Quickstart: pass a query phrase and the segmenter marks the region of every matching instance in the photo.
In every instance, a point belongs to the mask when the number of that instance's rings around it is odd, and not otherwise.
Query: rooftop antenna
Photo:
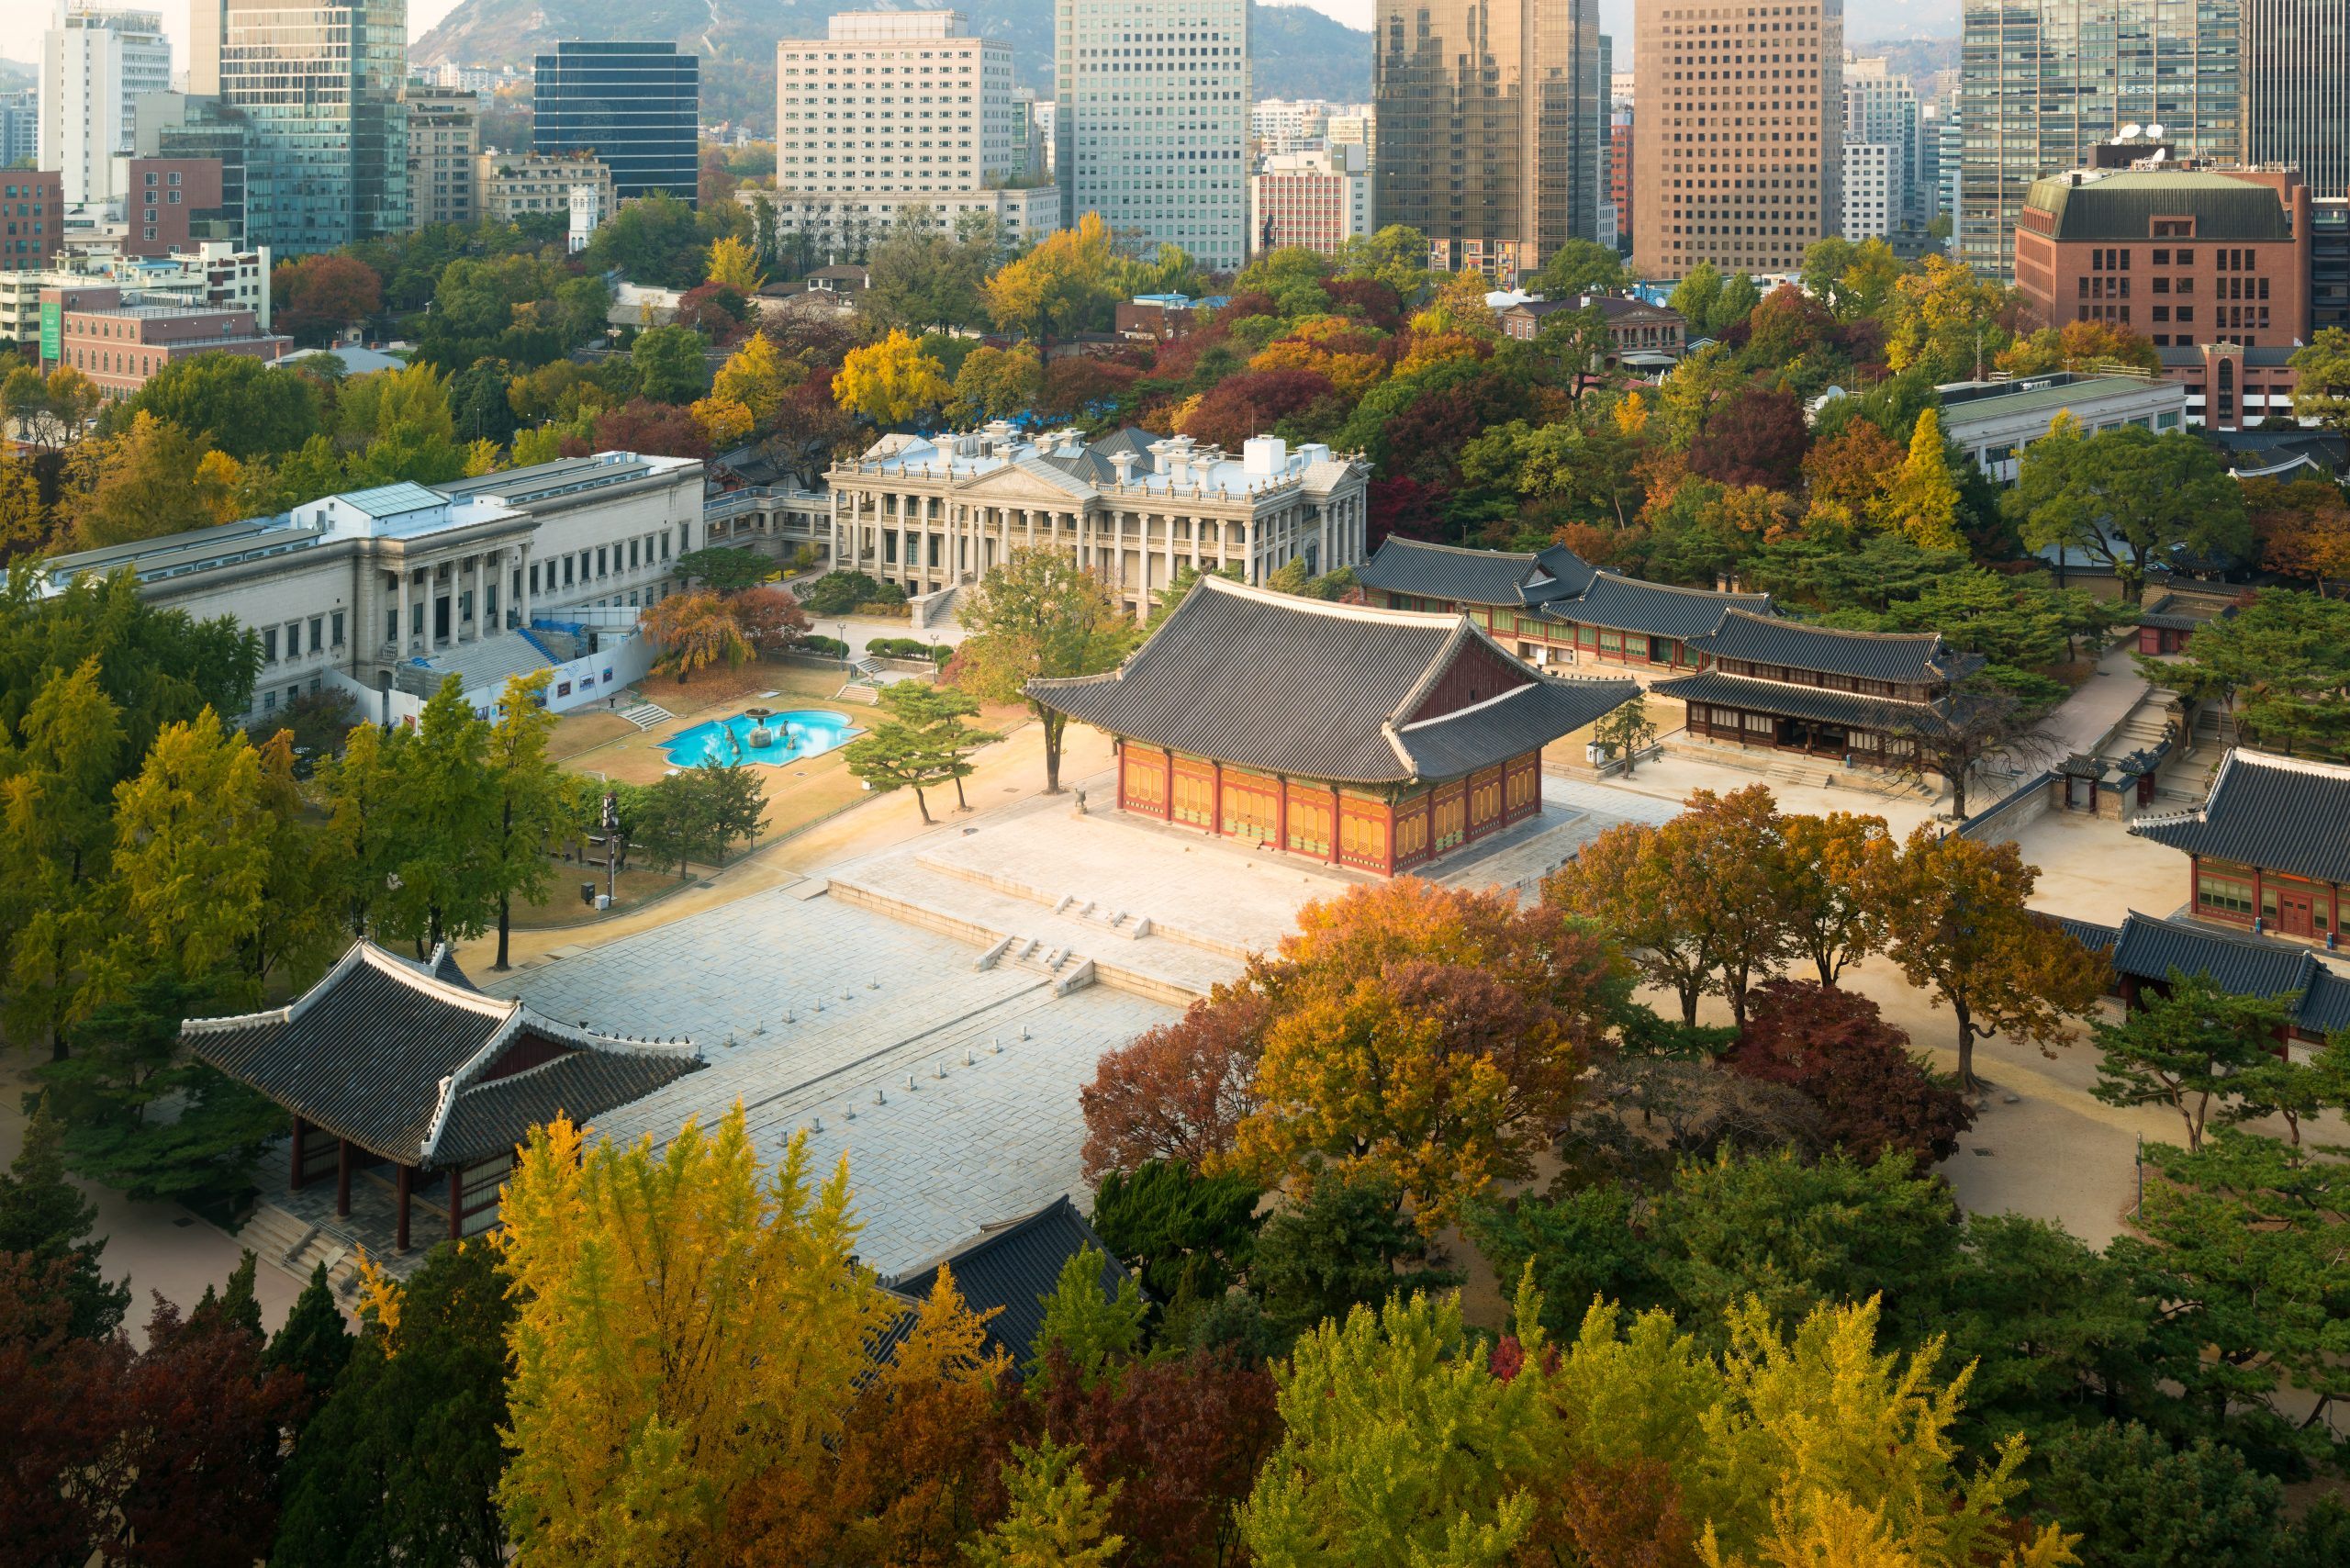
[[[2123,125],[2116,140],[2127,141],[2138,140],[2144,132],[2144,129],[2140,124],[2134,122]]]

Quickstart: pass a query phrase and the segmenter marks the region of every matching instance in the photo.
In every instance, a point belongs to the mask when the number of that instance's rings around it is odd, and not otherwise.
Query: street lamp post
[[[607,905],[616,902],[616,875],[617,849],[620,836],[617,791],[608,790],[602,799],[602,817],[607,852]]]

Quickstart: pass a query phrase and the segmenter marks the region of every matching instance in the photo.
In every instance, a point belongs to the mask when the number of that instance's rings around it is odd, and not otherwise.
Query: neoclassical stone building
[[[1310,442],[1292,450],[1279,437],[1251,438],[1237,458],[1186,437],[1160,438],[1131,427],[1090,444],[1074,430],[1029,436],[1001,420],[976,431],[929,438],[895,433],[831,470],[833,563],[896,584],[912,596],[977,581],[1017,548],[1062,549],[1104,578],[1139,619],[1184,566],[1210,572],[1237,566],[1245,581],[1258,585],[1294,559],[1312,576],[1364,561],[1369,462]]]

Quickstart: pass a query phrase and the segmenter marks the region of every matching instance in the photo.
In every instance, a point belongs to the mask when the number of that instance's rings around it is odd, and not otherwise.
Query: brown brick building
[[[1637,13],[1633,131],[1633,230],[1637,268],[1646,277],[1680,278],[1703,261],[1727,273],[1785,273],[1799,270],[1806,247],[1840,226],[1841,194],[1843,0],[1800,5],[1684,5],[1673,0],[1645,0]]]
[[[223,208],[223,164],[210,158],[130,158],[125,200],[127,232],[120,249],[126,256],[158,257],[193,252],[204,241],[235,241],[241,238]]]
[[[84,372],[110,399],[130,396],[171,361],[215,352],[245,354],[274,361],[292,348],[292,339],[262,330],[253,309],[232,307],[196,307],[177,303],[151,303],[136,291],[107,286],[43,287],[40,297],[44,319],[56,308],[61,352],[56,362]]]
[[[35,271],[46,268],[62,242],[63,230],[62,174],[55,171],[0,170],[0,271]]]
[[[2311,191],[2292,171],[2135,168],[2081,172],[2036,182],[2028,195],[2014,236],[2015,279],[2029,311],[2042,325],[2097,320],[2147,336],[2161,355],[2166,375],[2188,386],[2190,421],[2235,430],[2288,411],[2294,375],[2285,361],[2311,333]]]

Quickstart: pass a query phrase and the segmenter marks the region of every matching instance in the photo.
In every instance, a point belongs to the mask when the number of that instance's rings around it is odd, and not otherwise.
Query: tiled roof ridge
[[[510,1022],[523,1008],[519,1001],[497,999],[425,972],[372,942],[363,939],[352,945],[360,961],[401,984],[445,1002],[485,1016],[506,1016]],[[288,1021],[300,1016],[314,997],[323,994],[330,980],[339,980],[348,971],[341,963],[318,984],[313,986],[291,1009]]]
[[[1613,566],[1595,566],[1594,570],[1594,583],[1602,578],[1611,578],[1624,585],[1662,592],[1698,598],[1769,602],[1773,597],[1768,591],[1723,590],[1660,582],[1631,575]],[[1726,607],[1724,613],[1753,613],[1734,604]],[[1587,596],[1588,587],[1584,592],[1561,601],[1572,604]],[[1759,619],[1782,620],[1785,618],[1755,616]]]
[[[1725,626],[1733,616],[1767,623],[1774,627],[1791,628],[1806,633],[1848,639],[1881,643],[1889,641],[1923,642],[1938,647],[1945,644],[1940,632],[1880,632],[1825,626],[1815,622],[1758,615],[1750,610],[1733,607],[1725,610],[1723,620]]]
[[[2293,756],[2248,746],[2232,747],[2227,763],[2232,766],[2239,757],[2251,766],[2270,767],[2342,782],[2350,782],[2350,765],[2331,763],[2311,758]],[[2215,778],[2212,790],[2216,792],[2219,781]]]
[[[2323,967],[2310,950],[2287,947],[2250,932],[2223,929],[2196,922],[2174,919],[2132,909],[2127,912],[2123,924],[2116,930],[2125,935],[2132,923],[2221,943],[2261,955],[2305,959],[2304,969],[2311,966]]]
[[[1385,625],[1473,625],[1466,615],[1459,612],[1404,610],[1310,598],[1285,593],[1281,590],[1238,582],[1216,573],[1203,573],[1196,580],[1191,592],[1209,591],[1228,594],[1270,606]]]
[[[1425,719],[1407,722],[1395,727],[1399,733],[1405,733],[1485,711],[1510,699],[1539,689],[1538,683],[1529,683],[1510,688],[1490,698]]]
[[[1419,540],[1391,533],[1382,542],[1382,546],[1391,543],[1406,550],[1423,550],[1484,558],[1497,558],[1516,560],[1531,564],[1539,559],[1539,552],[1505,551]]]

